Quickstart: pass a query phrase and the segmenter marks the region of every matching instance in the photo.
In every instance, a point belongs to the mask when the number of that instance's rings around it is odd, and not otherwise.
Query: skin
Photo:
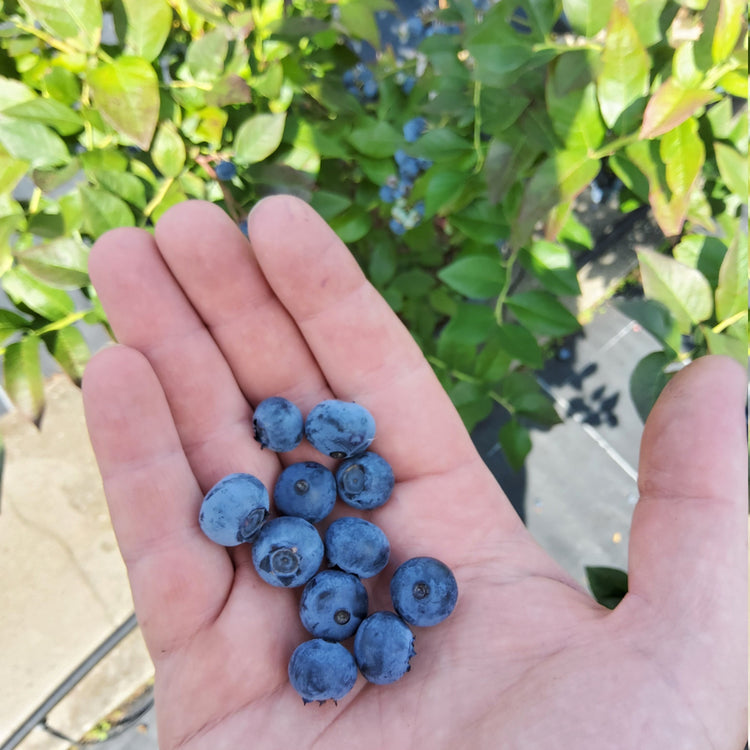
[[[202,202],[181,203],[162,216],[153,235],[128,227],[104,235],[91,251],[90,273],[120,344],[100,351],[90,363],[83,382],[86,414],[120,548],[127,566],[139,623],[154,662],[158,733],[162,750],[215,750],[346,747],[353,737],[362,748],[514,748],[740,750],[747,736],[747,441],[744,418],[746,373],[730,359],[706,356],[673,377],[648,420],[642,440],[639,487],[629,550],[630,592],[614,612],[600,606],[535,543],[476,452],[460,419],[410,335],[363,275],[349,252],[309,206],[291,197],[271,197],[257,204],[248,219],[249,243],[218,207]],[[372,609],[390,609],[388,582],[397,565],[415,555],[437,556],[452,568],[459,583],[459,600],[453,615],[435,628],[415,628],[417,655],[403,681],[379,688],[361,678],[340,704],[304,705],[287,681],[287,659],[306,635],[297,614],[299,592],[271,588],[256,576],[246,544],[229,552],[203,537],[197,523],[202,494],[228,472],[247,471],[271,487],[283,465],[300,460],[326,461],[305,442],[281,459],[252,440],[251,405],[272,394],[286,397],[307,413],[317,402],[332,397],[359,402],[373,413],[379,430],[372,448],[391,463],[398,483],[389,502],[366,517],[385,529],[393,549],[386,571],[367,582]]]

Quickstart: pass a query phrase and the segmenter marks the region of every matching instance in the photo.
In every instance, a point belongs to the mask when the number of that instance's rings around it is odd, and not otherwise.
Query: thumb
[[[640,498],[635,509],[631,531],[629,589],[648,614],[647,621],[656,627],[651,645],[673,669],[702,683],[693,686],[711,705],[717,697],[735,708],[734,716],[741,716],[746,694],[747,642],[747,469],[747,436],[744,416],[746,373],[736,362],[726,357],[708,356],[697,360],[674,376],[661,395],[647,421],[642,439],[639,473]]]

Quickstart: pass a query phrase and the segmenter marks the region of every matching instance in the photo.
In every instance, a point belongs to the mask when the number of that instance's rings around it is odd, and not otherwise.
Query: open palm
[[[743,412],[744,373],[722,357],[701,359],[674,378],[649,419],[642,447],[640,491],[630,540],[630,592],[614,612],[601,607],[534,542],[476,452],[460,419],[413,340],[328,226],[303,202],[287,196],[261,201],[248,219],[250,244],[218,207],[198,201],[180,204],[163,215],[153,236],[138,229],[118,229],[102,237],[91,252],[90,273],[120,344],[103,350],[89,363],[84,382],[86,414],[119,544],[129,573],[137,616],[156,668],[156,703],[160,747],[216,750],[356,747],[382,750],[486,748],[740,749],[746,720],[746,461]],[[392,546],[391,562],[382,575],[368,581],[371,611],[389,608],[388,575],[408,557],[431,554],[450,565],[459,583],[459,600],[453,615],[435,628],[415,628],[417,655],[408,674],[394,685],[375,686],[360,678],[340,704],[304,705],[287,681],[290,652],[307,637],[297,614],[299,592],[272,588],[257,578],[246,544],[229,552],[204,538],[197,523],[202,494],[223,476],[234,471],[253,473],[271,488],[283,464],[305,459],[326,461],[306,443],[282,457],[261,449],[252,436],[252,405],[271,395],[285,396],[306,412],[325,397],[356,401],[369,409],[378,423],[374,449],[391,463],[398,483],[389,502],[367,516],[386,531]]]

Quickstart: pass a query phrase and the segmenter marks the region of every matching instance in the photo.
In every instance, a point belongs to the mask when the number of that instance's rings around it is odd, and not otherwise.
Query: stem
[[[482,169],[484,161],[484,155],[481,143],[481,129],[482,125],[481,108],[481,92],[482,86],[480,81],[475,81],[473,94],[474,118],[474,136],[473,141],[476,154],[477,162],[474,169],[475,174],[479,173]]]
[[[86,143],[86,147],[88,151],[94,150],[94,142],[93,127],[88,118],[84,118],[84,128]],[[88,108],[91,106],[90,95],[90,90],[88,82],[84,80],[81,91],[81,103],[84,108]]]
[[[621,148],[629,145],[640,140],[640,136],[638,132],[617,138],[594,152],[589,154],[589,159],[599,160],[612,155]]]
[[[722,321],[712,328],[713,333],[719,333],[721,332],[735,323],[743,319],[747,314],[747,310],[742,310],[734,315]]]
[[[91,310],[79,311],[68,315],[56,321],[51,322],[47,325],[33,331],[34,335],[40,336],[51,332],[60,330],[69,326],[83,319]]]
[[[148,218],[163,200],[174,181],[175,177],[168,177],[162,184],[160,188],[146,207],[143,213],[145,218]]]
[[[74,55],[81,54],[83,51],[69,45],[57,39],[51,35],[43,31],[32,26],[29,26],[19,21],[15,21],[15,26],[20,30],[34,36],[49,46],[58,50],[66,54]]]
[[[512,272],[520,251],[520,247],[512,250],[507,263],[505,281],[498,297],[495,309],[495,319],[500,326],[502,323],[503,308],[511,286],[512,280]]]

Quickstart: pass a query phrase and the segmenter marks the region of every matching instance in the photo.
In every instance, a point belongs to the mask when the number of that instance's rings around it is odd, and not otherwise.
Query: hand
[[[203,202],[180,203],[161,218],[153,236],[138,229],[119,229],[102,236],[91,252],[90,273],[120,344],[105,349],[92,359],[83,381],[86,415],[119,544],[127,567],[139,623],[154,662],[158,731],[162,749],[262,750],[359,747],[366,749],[558,748],[568,750],[742,748],[746,733],[747,605],[747,460],[744,415],[745,374],[729,359],[705,357],[676,375],[655,407],[644,432],[640,465],[640,499],[635,509],[630,546],[630,592],[614,612],[600,606],[534,542],[477,453],[456,412],[412,339],[330,228],[301,200],[275,196],[258,203],[247,221],[251,246],[220,208]],[[221,477],[237,470],[255,474],[270,488],[282,465],[276,455],[260,449],[252,436],[251,405],[270,395],[286,396],[306,412],[324,397],[355,400],[373,412],[379,432],[372,447],[392,464],[398,484],[390,501],[367,517],[385,529],[393,546],[390,567],[370,583],[371,609],[389,609],[388,574],[409,556],[434,555],[452,567],[459,584],[459,602],[452,616],[434,628],[417,629],[412,672],[390,686],[372,686],[361,677],[340,704],[305,705],[287,681],[287,659],[307,636],[297,614],[298,593],[263,584],[253,569],[247,545],[227,551],[203,537],[197,522],[202,495]],[[322,459],[305,442],[283,460]]]

